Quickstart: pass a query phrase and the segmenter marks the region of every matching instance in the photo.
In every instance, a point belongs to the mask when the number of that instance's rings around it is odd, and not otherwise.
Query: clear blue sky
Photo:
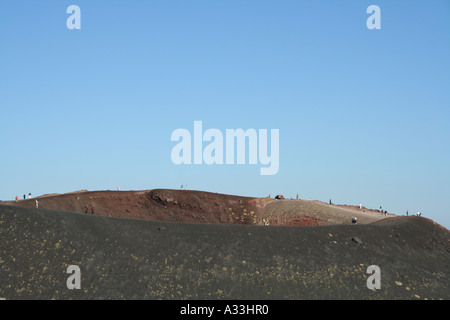
[[[250,196],[283,195],[344,203],[384,209],[399,214],[420,212],[450,229],[450,1],[398,1],[203,0],[107,1],[54,0],[44,1],[0,0],[0,199],[7,200],[26,194],[62,193],[83,189],[94,190],[170,188],[176,189],[186,183],[190,189]],[[280,167],[277,176],[259,175],[260,165],[173,165],[170,156],[175,143],[170,140],[171,133],[179,127],[193,131],[194,120],[202,120],[204,128],[280,129]],[[381,30],[368,30],[366,8],[374,3],[381,8]],[[68,30],[66,8],[72,4],[81,7],[81,30]]]

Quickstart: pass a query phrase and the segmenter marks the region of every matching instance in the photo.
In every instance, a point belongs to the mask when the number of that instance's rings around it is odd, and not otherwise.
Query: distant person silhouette
[[[95,210],[93,205],[91,209],[91,214],[94,214]]]
[[[17,203],[19,198],[18,197],[17,195],[15,198],[16,203]]]
[[[38,208],[39,204],[38,200],[36,198],[35,203],[35,207]]]
[[[85,205],[85,214],[88,214],[89,208],[89,206],[87,205]]]
[[[24,193],[23,197],[24,201],[26,199],[26,195]]]
[[[29,199],[31,199],[31,193],[29,193],[28,197],[29,195]]]

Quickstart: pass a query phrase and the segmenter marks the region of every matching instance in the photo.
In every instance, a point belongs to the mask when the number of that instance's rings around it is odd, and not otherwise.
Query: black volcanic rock
[[[13,299],[409,299],[450,299],[450,242],[449,231],[430,220],[419,217],[402,217],[385,219],[373,224],[313,226],[299,227],[184,223],[125,219],[48,210],[0,205],[0,298]],[[381,271],[381,289],[367,289],[368,269],[370,265],[378,265]],[[77,265],[81,271],[81,289],[67,289],[69,275],[66,268]],[[354,245],[357,238],[364,245]]]

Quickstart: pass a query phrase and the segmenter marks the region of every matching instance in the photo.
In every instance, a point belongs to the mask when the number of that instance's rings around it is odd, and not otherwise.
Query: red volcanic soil
[[[95,215],[160,221],[210,223],[243,224],[253,224],[261,222],[264,204],[274,200],[269,198],[253,198],[198,191],[157,189],[142,191],[97,191],[91,192],[83,191],[64,194],[53,194],[25,200],[2,202],[3,204],[16,205],[27,207],[35,207],[36,198],[40,208],[81,213],[85,213],[85,206],[88,206],[88,214],[92,214],[92,205]]]
[[[296,200],[278,200],[271,198],[258,198],[221,194],[201,191],[185,190],[154,189],[141,191],[81,191],[63,194],[50,194],[31,199],[1,202],[2,204],[26,207],[34,207],[37,199],[39,208],[80,213],[85,213],[85,207],[88,206],[88,214],[113,217],[159,221],[205,223],[216,224],[232,224],[261,225],[264,218],[268,219],[270,225],[309,226],[336,224],[350,224],[352,216],[358,216],[358,223],[371,223],[385,218],[375,211],[371,212],[350,206],[343,206],[329,205],[318,201]]]

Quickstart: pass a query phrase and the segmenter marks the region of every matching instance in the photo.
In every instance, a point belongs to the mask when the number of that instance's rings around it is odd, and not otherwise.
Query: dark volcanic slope
[[[13,299],[270,299],[450,299],[450,240],[448,230],[425,218],[413,217],[389,218],[374,224],[362,225],[338,225],[307,227],[295,227],[215,224],[197,224],[133,220],[10,206],[0,206],[0,298]],[[381,290],[369,290],[366,286],[368,265],[378,265],[381,270]],[[81,290],[69,290],[65,284],[69,275],[65,271],[70,264],[81,268]]]

